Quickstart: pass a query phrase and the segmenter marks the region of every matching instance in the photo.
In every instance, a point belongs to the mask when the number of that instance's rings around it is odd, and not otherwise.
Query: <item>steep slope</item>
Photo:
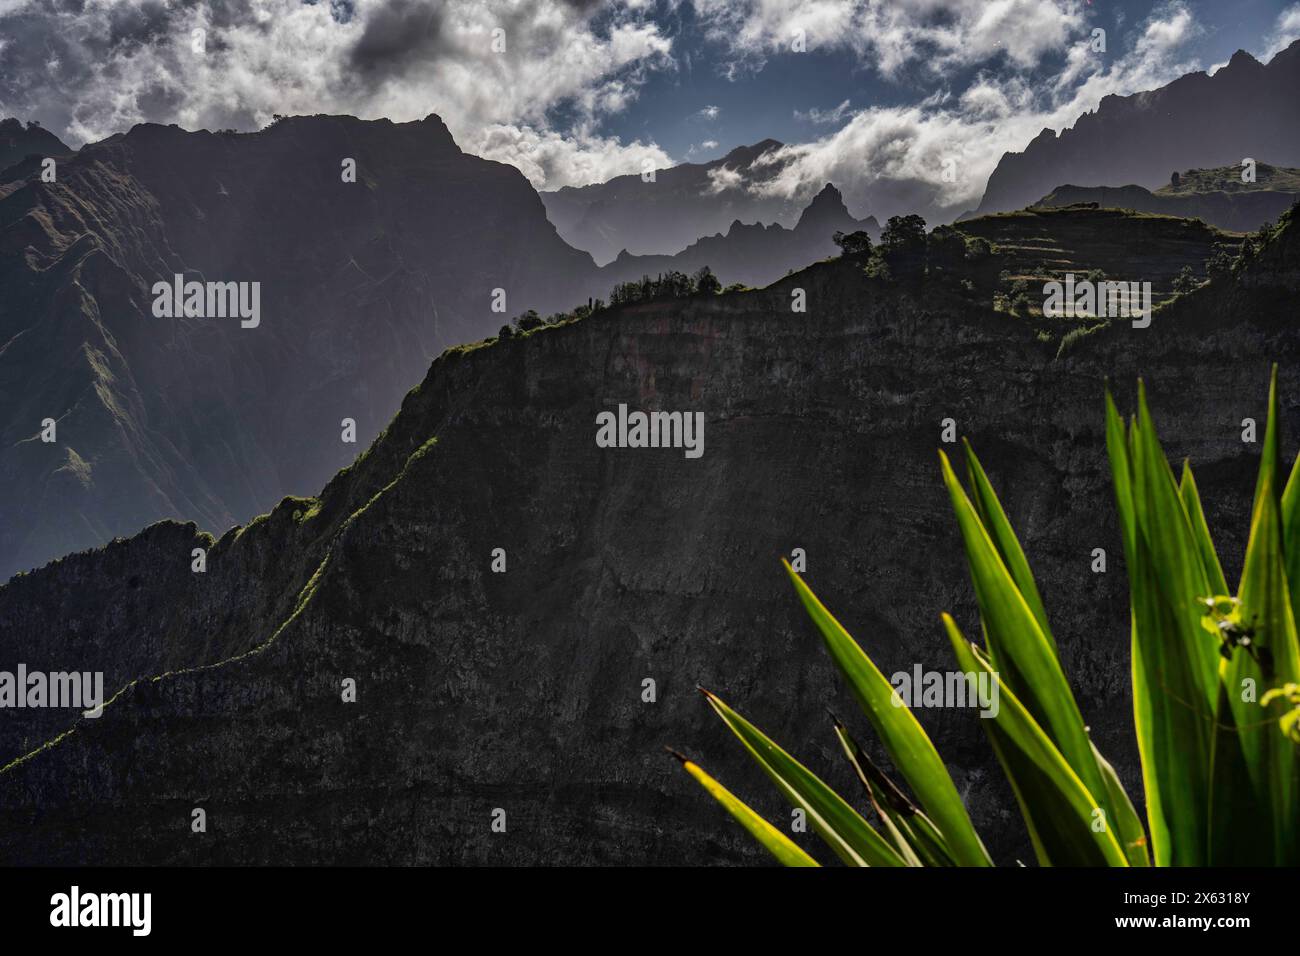
[[[316,487],[355,455],[356,446],[342,442],[343,419],[353,419],[362,448],[389,421],[407,387],[442,348],[496,331],[506,316],[492,311],[493,289],[505,290],[507,308],[563,308],[586,296],[595,264],[557,237],[534,190],[515,168],[462,154],[438,117],[405,124],[324,116],[287,119],[255,134],[214,134],[146,124],[85,148],[59,165],[57,183],[43,183],[29,160],[22,181],[0,198],[0,458],[0,483],[19,492],[0,499],[0,578],[173,515],[219,530],[266,509],[286,494]],[[237,318],[155,318],[153,285],[179,274],[192,281],[259,283],[260,323],[248,328]],[[53,443],[39,437],[47,418],[58,423]],[[356,160],[356,182],[343,181],[346,159]]]
[[[0,188],[9,180],[8,169],[29,156],[60,157],[70,155],[73,151],[52,133],[37,125],[25,125],[15,118],[0,119]]]
[[[1072,127],[1058,134],[1047,128],[1022,151],[1005,153],[991,176],[977,214],[1021,209],[1066,183],[1088,186],[1121,186],[1133,184],[1154,189],[1168,181],[1171,170],[1193,167],[1220,167],[1239,163],[1246,157],[1292,166],[1300,165],[1300,100],[1294,92],[1300,88],[1300,44],[1298,40],[1264,66],[1242,50],[1211,77],[1203,72],[1190,73],[1161,88],[1124,97],[1106,96],[1095,111],[1081,116]]]
[[[1103,208],[1117,208],[1185,218],[1197,218],[1220,229],[1242,232],[1254,231],[1265,223],[1274,222],[1300,199],[1300,170],[1258,163],[1256,181],[1248,184],[1241,181],[1241,166],[1233,166],[1207,170],[1195,169],[1177,173],[1178,187],[1168,184],[1154,191],[1136,185],[1084,187],[1071,185],[1060,186],[1035,203],[1035,207],[1055,207],[1091,203]]]
[[[590,252],[598,263],[607,263],[624,250],[635,255],[675,254],[700,237],[718,234],[734,221],[792,223],[799,210],[786,199],[754,195],[744,186],[773,177],[779,168],[755,162],[782,145],[774,140],[765,140],[751,146],[739,147],[718,160],[700,164],[687,163],[655,171],[655,181],[645,182],[639,174],[617,177],[604,183],[541,193],[548,215],[563,238],[577,248]]]
[[[11,657],[33,669],[104,664],[115,686],[137,677],[98,718],[0,772],[0,856],[13,863],[666,863],[762,860],[761,854],[661,753],[663,743],[686,748],[776,821],[789,813],[697,697],[696,682],[717,690],[846,792],[853,792],[822,710],[854,711],[776,562],[796,546],[807,550],[809,579],[889,672],[950,666],[936,614],[947,608],[968,628],[976,618],[957,535],[935,461],[942,419],[952,417],[978,450],[1027,546],[1091,735],[1138,793],[1127,693],[1127,592],[1104,449],[1101,383],[1108,376],[1130,406],[1134,377],[1144,375],[1167,451],[1195,464],[1211,527],[1231,566],[1244,547],[1258,447],[1240,442],[1240,419],[1263,416],[1268,363],[1282,362],[1281,394],[1300,395],[1300,341],[1291,316],[1300,262],[1300,231],[1291,223],[1245,270],[1172,302],[1145,331],[1118,322],[1091,335],[1065,358],[956,283],[872,280],[844,259],[818,265],[759,292],[647,304],[443,354],[370,451],[311,500],[286,500],[268,516],[211,544],[207,574],[187,574],[190,548],[208,543],[191,528],[167,524],[98,552],[73,556],[0,588],[0,621]],[[1000,862],[1027,859],[1020,823],[971,712],[920,712]],[[596,413],[619,405],[705,414],[705,455],[689,460],[677,449],[602,449],[594,442]],[[1094,546],[1108,549],[1108,573],[1089,572]],[[1285,415],[1283,443],[1296,449],[1300,423]],[[790,313],[791,289],[806,290],[808,313]],[[207,833],[190,832],[193,808],[206,810]],[[493,809],[507,811],[506,833],[491,831]],[[491,571],[494,548],[505,549],[507,570]],[[344,680],[356,681],[356,703],[341,701]],[[656,681],[656,702],[642,702],[644,679]]]
[[[794,270],[839,252],[832,239],[835,232],[866,231],[876,240],[882,231],[873,216],[859,221],[850,215],[838,190],[828,183],[802,212],[794,228],[788,229],[777,223],[769,225],[733,222],[726,233],[702,238],[674,256],[634,256],[625,251],[601,270],[601,277],[611,289],[616,283],[675,270],[691,274],[706,264],[726,284],[737,282],[756,287],[767,285]]]

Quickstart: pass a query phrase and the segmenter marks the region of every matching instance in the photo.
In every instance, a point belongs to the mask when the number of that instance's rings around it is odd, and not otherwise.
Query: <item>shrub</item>
[[[925,241],[925,220],[918,215],[911,214],[903,216],[894,216],[889,218],[881,236],[881,246],[887,253],[923,251]]]
[[[720,280],[715,276],[710,267],[706,265],[700,268],[692,277],[691,281],[695,292],[701,294],[716,294],[721,291],[722,287]]]
[[[1134,720],[1146,792],[1147,822],[1141,821],[1114,770],[1092,743],[1062,666],[1047,615],[1024,553],[974,452],[966,448],[969,493],[941,451],[940,463],[965,548],[981,619],[984,647],[968,641],[951,616],[942,615],[943,626],[961,670],[996,683],[999,708],[983,722],[1042,865],[1297,865],[1300,857],[1300,657],[1293,609],[1300,600],[1300,457],[1282,489],[1275,368],[1244,569],[1236,595],[1231,596],[1206,523],[1190,466],[1176,479],[1159,443],[1140,382],[1137,414],[1127,427],[1107,393],[1106,434],[1130,588]],[[873,826],[844,799],[716,696],[705,691],[708,703],[795,807],[803,809],[819,835],[844,862],[854,865],[991,865],[991,860],[935,747],[879,669],[787,564],[797,594],[899,773],[915,795],[914,801],[873,764],[839,720],[833,729],[863,785],[879,826]],[[680,754],[688,771],[779,860],[789,865],[817,865],[813,858]]]
[[[524,332],[539,328],[546,323],[535,310],[530,309],[519,316],[513,322],[520,332]]]
[[[1231,274],[1235,260],[1235,258],[1224,245],[1216,245],[1213,249],[1211,256],[1206,263],[1206,272],[1212,279],[1225,277]]]
[[[865,259],[871,255],[872,249],[872,241],[869,234],[862,230],[858,230],[847,234],[841,231],[837,231],[832,235],[833,242],[840,248],[842,257],[853,259]]]
[[[1172,287],[1174,292],[1180,294],[1189,293],[1199,286],[1199,282],[1190,266],[1185,265],[1174,280]]]

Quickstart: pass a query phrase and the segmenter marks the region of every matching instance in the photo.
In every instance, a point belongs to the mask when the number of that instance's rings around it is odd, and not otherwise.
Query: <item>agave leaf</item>
[[[708,702],[774,782],[793,807],[804,810],[817,832],[846,864],[857,866],[904,866],[906,861],[845,801],[814,774],[784,751],[753,725],[714,695],[705,691]]]
[[[783,865],[791,867],[818,867],[818,863],[785,835],[735,796],[697,765],[679,754],[673,753],[686,771],[711,795],[766,849]]]
[[[1271,368],[1265,434],[1261,450],[1261,457],[1252,509],[1252,518],[1258,512],[1262,499],[1266,493],[1276,494],[1282,486],[1279,478],[1280,460],[1280,441],[1277,422],[1279,416],[1278,411],[1277,378],[1278,368],[1275,363]]]
[[[1295,744],[1280,732],[1277,721],[1285,711],[1285,707],[1262,708],[1257,700],[1269,690],[1300,679],[1300,655],[1283,554],[1280,509],[1270,478],[1260,484],[1240,588],[1240,615],[1248,644],[1237,644],[1223,668],[1223,701],[1229,709],[1248,777],[1257,801],[1252,820],[1265,835],[1266,808],[1272,808],[1271,833],[1275,864],[1294,865],[1297,860],[1297,821],[1300,816],[1300,765]],[[1219,797],[1221,777],[1216,773],[1214,796]],[[1233,843],[1241,845],[1242,833],[1233,833]],[[1258,847],[1239,847],[1253,850],[1253,859],[1259,859]],[[1229,723],[1220,710],[1219,726]],[[1255,692],[1249,696],[1242,691],[1251,685]],[[1239,786],[1245,781],[1235,780],[1227,784]]]
[[[1111,393],[1108,388],[1105,395],[1106,411],[1106,442],[1111,465],[1124,551],[1127,560],[1131,560],[1134,553],[1134,533],[1133,473],[1128,438],[1123,420],[1119,414]]]
[[[963,439],[971,490],[971,500],[984,527],[1022,597],[1037,621],[1044,637],[1054,654],[1059,654],[1047,620],[1046,612],[1025,555],[996,494],[971,446]]]
[[[853,693],[884,745],[894,766],[906,781],[928,815],[941,832],[954,860],[961,866],[991,866],[992,862],[972,824],[955,786],[933,744],[909,708],[895,705],[895,690],[863,650],[821,603],[802,579],[784,561],[786,569],[805,608],[820,632],[830,655],[845,677]]]
[[[1294,463],[1281,500],[1281,516],[1285,569],[1290,589],[1291,605],[1293,609],[1300,607],[1300,454]]]
[[[1104,779],[1108,794],[1107,806],[1112,808],[1115,834],[1131,866],[1146,867],[1151,865],[1147,836],[1142,821],[1112,766],[1096,748],[1094,743],[1094,753]]]
[[[852,736],[843,723],[835,719],[835,730],[848,759],[854,767],[871,803],[895,840],[901,842],[900,855],[916,860],[910,865],[923,865],[933,867],[950,867],[955,865],[941,834],[929,819],[880,769]]]
[[[975,646],[966,640],[949,614],[943,614],[943,623],[961,667],[968,674],[986,673],[999,682],[999,705],[997,715],[982,721],[1018,801],[1040,864],[1047,866],[1127,866],[1129,861],[1114,835],[1111,815],[1105,813],[1101,801],[1094,797],[1032,715],[991,667]]]
[[[1139,382],[1139,412],[1129,432],[1128,462],[1131,466],[1133,533],[1126,541],[1132,607],[1135,722],[1142,761],[1153,856],[1157,865],[1205,865],[1206,841],[1215,700],[1217,696],[1218,656],[1215,639],[1202,628],[1200,599],[1210,591],[1198,546],[1169,464],[1159,445],[1142,386]],[[1111,458],[1118,491],[1125,478],[1123,463]]]
[[[896,811],[884,807],[884,795],[874,788],[869,780],[859,777],[863,780],[868,799],[890,843],[907,866],[918,867],[923,865],[922,860],[912,845],[911,836],[901,824]],[[840,736],[842,747],[845,739]]]
[[[1009,687],[1043,729],[1090,791],[1106,799],[1106,789],[1079,711],[1057,655],[1055,646],[1046,635],[957,479],[945,454],[940,453],[942,470],[963,537],[987,643],[1003,684]]]
[[[1185,460],[1179,488],[1179,495],[1185,509],[1202,562],[1203,569],[1213,594],[1218,595],[1228,595],[1228,586],[1207,525],[1198,491],[1189,462]]]

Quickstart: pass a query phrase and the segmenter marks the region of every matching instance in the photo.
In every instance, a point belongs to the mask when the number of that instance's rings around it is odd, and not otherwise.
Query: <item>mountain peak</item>
[[[783,146],[781,142],[774,139],[768,138],[751,145],[735,147],[721,159],[714,162],[722,164],[738,164],[747,165],[765,153]]]
[[[1253,55],[1243,49],[1238,49],[1232,56],[1227,64],[1227,68],[1238,67],[1236,68],[1249,67],[1261,67],[1262,65]]]
[[[848,211],[841,193],[832,183],[826,183],[822,189],[812,200],[802,213],[794,229],[799,230],[815,227],[821,229],[842,227],[855,223]]]

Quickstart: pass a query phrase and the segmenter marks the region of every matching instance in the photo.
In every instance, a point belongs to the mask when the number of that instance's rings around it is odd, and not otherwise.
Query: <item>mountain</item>
[[[61,157],[69,155],[74,152],[53,134],[37,125],[25,125],[15,118],[0,119],[0,175],[10,167],[29,156],[50,157]],[[0,186],[8,178],[0,179]]]
[[[1189,73],[1161,88],[1123,97],[1112,95],[1103,98],[1096,111],[1082,115],[1072,127],[1058,134],[1046,128],[1021,152],[1006,152],[991,175],[977,214],[1024,208],[1067,182],[1087,186],[1122,186],[1133,184],[1153,189],[1167,183],[1172,169],[1239,165],[1245,157],[1291,166],[1300,165],[1300,77],[1300,44],[1298,40],[1264,65],[1242,50],[1212,76],[1204,72]]]
[[[163,523],[101,549],[70,556],[0,587],[0,623],[10,658],[34,670],[103,668],[111,701],[100,718],[73,720],[51,709],[10,711],[0,736],[0,856],[14,864],[108,863],[724,863],[762,860],[763,853],[661,752],[665,743],[685,750],[774,821],[790,812],[698,696],[696,683],[714,689],[846,794],[854,783],[826,725],[825,706],[849,716],[857,711],[777,562],[802,547],[811,584],[887,672],[952,666],[937,614],[947,608],[966,629],[978,620],[959,536],[934,455],[946,417],[973,443],[1026,547],[1089,732],[1134,795],[1140,793],[1128,687],[1129,608],[1103,428],[1103,380],[1129,409],[1141,374],[1171,459],[1191,457],[1220,554],[1243,554],[1260,445],[1242,444],[1241,417],[1263,419],[1270,362],[1281,362],[1280,394],[1300,395],[1300,336],[1293,319],[1300,280],[1300,229],[1290,215],[1274,239],[1245,266],[1169,303],[1144,330],[1119,321],[1087,335],[1062,356],[1028,324],[995,310],[983,267],[926,280],[871,278],[852,260],[822,262],[764,290],[639,304],[444,353],[377,440],[314,498],[284,500],[267,515],[214,541],[192,524]],[[924,708],[919,713],[999,863],[1029,858],[1021,823],[974,713]],[[608,449],[596,445],[596,414],[619,406],[704,414],[705,454],[692,460],[676,449]],[[1114,246],[1139,246],[1149,227],[1123,216],[1110,220]],[[1283,446],[1296,448],[1300,422],[1282,417]],[[1112,556],[1106,574],[1090,572],[1095,547]],[[885,759],[861,717],[850,728]],[[207,571],[189,571],[194,547],[207,549]],[[806,292],[808,312],[791,314],[793,289]],[[206,833],[191,832],[194,808],[206,811]],[[506,832],[491,830],[496,808],[506,811]]]
[[[726,284],[737,282],[754,287],[765,286],[794,270],[840,252],[832,240],[835,232],[865,231],[878,240],[882,231],[874,217],[856,221],[849,213],[839,190],[829,183],[803,211],[794,227],[790,230],[777,223],[769,225],[733,222],[726,233],[702,238],[674,256],[636,256],[624,251],[611,263],[601,269],[601,278],[610,289],[616,283],[675,270],[691,274],[706,264]]]
[[[412,124],[318,116],[286,119],[253,134],[195,132],[149,124],[85,147],[59,163],[56,183],[41,182],[35,157],[9,169],[14,179],[0,193],[0,481],[11,493],[0,498],[0,578],[172,515],[222,530],[266,509],[287,494],[318,487],[388,424],[406,389],[445,347],[494,333],[509,316],[492,310],[494,289],[504,290],[506,311],[566,308],[588,296],[595,263],[558,237],[534,189],[515,168],[464,154],[436,115]],[[176,277],[218,285],[207,294],[237,291],[260,298],[258,319],[156,318],[155,284]],[[343,419],[354,420],[357,444],[345,443]],[[356,182],[344,181],[345,161],[356,160]]]
[[[655,180],[646,183],[639,174],[620,176],[600,184],[541,192],[547,213],[560,235],[574,247],[590,252],[598,263],[607,263],[624,250],[635,255],[674,254],[701,237],[720,233],[734,221],[792,223],[799,210],[787,198],[757,196],[745,187],[769,179],[779,171],[779,165],[757,162],[782,147],[778,141],[767,139],[750,146],[738,147],[719,160],[698,164],[689,163],[655,171]]]
[[[1264,224],[1273,222],[1300,199],[1300,170],[1261,164],[1257,168],[1257,181],[1249,184],[1241,183],[1241,167],[1233,166],[1210,170],[1193,169],[1177,174],[1179,186],[1169,184],[1153,192],[1140,186],[1100,187],[1061,186],[1035,203],[1034,207],[1056,207],[1085,204],[1200,220],[1218,228],[1239,232],[1255,231]]]

